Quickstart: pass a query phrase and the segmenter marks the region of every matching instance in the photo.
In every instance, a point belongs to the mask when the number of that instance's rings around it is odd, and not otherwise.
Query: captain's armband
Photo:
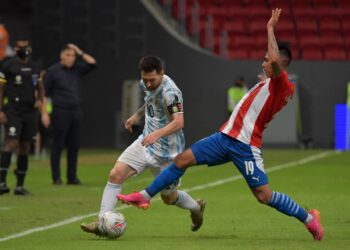
[[[168,106],[167,108],[170,115],[175,114],[173,113],[183,112],[183,107],[182,103],[178,102],[179,103],[174,103]]]

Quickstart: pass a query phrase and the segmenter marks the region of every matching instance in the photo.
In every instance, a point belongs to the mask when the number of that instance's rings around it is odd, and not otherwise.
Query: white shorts
[[[156,159],[148,153],[145,147],[144,148],[137,138],[129,147],[124,150],[124,151],[119,157],[117,161],[122,162],[128,165],[137,171],[137,175],[138,174],[142,173],[145,169],[149,169],[155,177],[159,175],[161,171],[163,171],[173,160],[162,160]],[[180,187],[180,180],[179,180],[163,190],[162,190],[161,194],[168,195],[174,192],[179,185]]]

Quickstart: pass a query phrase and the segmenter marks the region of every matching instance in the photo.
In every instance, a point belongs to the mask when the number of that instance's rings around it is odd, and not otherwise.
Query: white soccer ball
[[[121,237],[124,233],[126,229],[126,220],[123,214],[119,212],[114,212],[110,211],[105,213],[101,219],[100,224],[101,230],[105,233],[107,238],[113,238],[113,239]]]

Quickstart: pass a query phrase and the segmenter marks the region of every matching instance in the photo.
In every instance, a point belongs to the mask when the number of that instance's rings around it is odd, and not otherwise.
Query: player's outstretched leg
[[[108,181],[105,187],[102,198],[100,207],[99,218],[95,221],[88,223],[82,223],[80,227],[83,231],[94,234],[101,237],[105,236],[102,230],[100,230],[99,226],[99,222],[104,213],[108,211],[113,211],[117,202],[116,195],[120,193],[121,191],[121,185],[119,184],[115,184]]]
[[[95,222],[87,223],[82,223],[81,226],[80,226],[83,231],[90,233],[92,233],[100,237],[105,237],[105,234],[101,231],[103,230],[100,230],[98,226],[99,226],[99,222],[97,221],[93,221]]]
[[[314,240],[322,240],[323,236],[323,230],[322,226],[320,222],[320,214],[317,210],[313,210],[307,211],[301,207],[288,196],[282,193],[277,192],[273,191],[270,199],[268,205],[285,214],[296,218],[305,224],[310,233],[313,235]]]
[[[150,201],[149,199],[145,199],[141,193],[140,192],[136,192],[127,195],[119,194],[116,197],[124,203],[130,205],[140,208],[144,210],[148,209],[150,205]]]
[[[192,222],[191,229],[193,232],[197,231],[202,226],[203,222],[203,217],[206,204],[206,201],[201,199],[200,198],[197,202],[199,206],[199,211],[191,211],[191,218]]]
[[[312,221],[307,224],[306,225],[306,226],[308,230],[313,236],[314,240],[322,240],[323,236],[323,228],[320,221],[320,213],[318,210],[314,209],[310,210],[307,212],[312,215],[313,218]]]

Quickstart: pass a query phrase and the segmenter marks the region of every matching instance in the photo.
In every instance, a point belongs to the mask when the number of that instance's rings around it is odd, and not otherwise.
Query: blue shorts
[[[246,144],[228,136],[224,133],[218,132],[195,143],[190,147],[196,159],[197,165],[206,164],[212,166],[226,163],[232,161],[244,177],[250,187],[256,187],[264,185],[268,183],[268,178],[264,169],[263,161],[261,152],[259,148]]]

